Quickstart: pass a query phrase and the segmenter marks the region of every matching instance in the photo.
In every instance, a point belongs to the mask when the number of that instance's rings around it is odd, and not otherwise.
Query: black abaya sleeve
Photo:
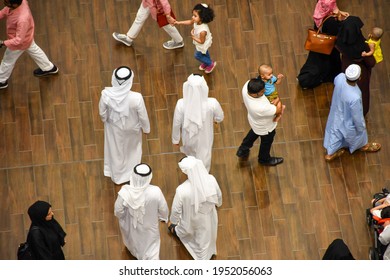
[[[36,259],[41,260],[48,260],[52,259],[52,255],[49,248],[46,243],[45,240],[44,236],[39,229],[35,230],[30,230],[29,234],[28,243],[31,245],[36,258]]]

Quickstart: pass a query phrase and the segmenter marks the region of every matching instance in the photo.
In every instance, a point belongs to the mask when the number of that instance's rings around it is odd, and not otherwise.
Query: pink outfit
[[[336,2],[336,0],[318,0],[317,4],[316,4],[313,16],[314,21],[317,27],[319,27],[323,19],[328,16],[332,14],[334,10],[338,9]]]
[[[143,7],[146,8],[148,7],[151,15],[154,20],[157,20],[157,13],[158,11],[162,12],[163,10],[164,14],[170,14],[171,10],[171,7],[168,1],[169,0],[142,0]]]
[[[28,49],[31,45],[34,39],[34,31],[35,29],[34,22],[27,0],[24,0],[18,8],[12,9],[5,7],[0,11],[0,19],[7,17],[6,26],[6,30],[8,39],[4,41],[4,45],[11,50],[24,50]]]

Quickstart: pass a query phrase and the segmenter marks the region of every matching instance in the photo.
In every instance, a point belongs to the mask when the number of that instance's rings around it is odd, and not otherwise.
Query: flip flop
[[[325,155],[325,159],[328,163],[329,162],[335,159],[336,158],[341,156],[345,151],[344,149],[341,149],[337,151],[331,155]]]
[[[361,148],[359,150],[363,152],[376,152],[380,150],[381,148],[381,144],[374,142],[367,144]]]

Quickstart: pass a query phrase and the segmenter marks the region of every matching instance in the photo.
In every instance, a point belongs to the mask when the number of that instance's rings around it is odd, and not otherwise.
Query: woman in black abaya
[[[297,77],[300,85],[304,89],[317,87],[322,83],[329,82],[333,82],[335,77],[341,72],[341,62],[340,55],[339,51],[334,47],[330,55],[309,51],[307,59],[305,63],[302,67]],[[338,21],[336,17],[329,17],[324,23],[322,27],[322,32],[329,35],[337,35],[339,28],[341,24],[341,21]]]
[[[346,245],[342,239],[335,239],[328,247],[322,259],[323,260],[355,260],[347,245]]]
[[[373,56],[362,57],[361,55],[363,51],[369,52],[369,47],[361,31],[361,29],[364,25],[360,18],[355,16],[350,16],[344,20],[339,31],[336,42],[336,48],[340,51],[342,58],[341,60],[343,73],[350,64],[358,64],[361,68],[361,78],[357,83],[362,93],[363,112],[364,116],[368,113],[370,100],[370,84],[371,70],[375,65],[375,60]]]
[[[339,51],[334,47],[330,55],[309,51],[307,59],[305,63],[302,67],[297,77],[300,86],[305,89],[317,87],[322,83],[329,82],[333,83],[334,79],[341,71],[341,60]],[[317,2],[313,16],[314,22],[314,29],[317,30],[321,27],[321,32],[330,35],[336,36],[344,20],[349,16],[349,12],[340,11],[337,6],[336,1],[321,0]]]
[[[37,201],[29,207],[28,214],[32,222],[30,228],[27,240],[32,248],[35,258],[39,260],[64,260],[65,258],[61,247],[65,245],[65,238],[66,234],[58,222],[53,217],[54,214],[50,204],[44,201]]]

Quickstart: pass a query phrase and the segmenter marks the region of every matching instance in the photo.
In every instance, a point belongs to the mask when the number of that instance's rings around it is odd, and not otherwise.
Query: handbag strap
[[[335,15],[330,15],[328,16],[322,21],[317,30],[317,33],[318,35],[322,27],[326,20],[327,20],[332,17],[335,17]]]

